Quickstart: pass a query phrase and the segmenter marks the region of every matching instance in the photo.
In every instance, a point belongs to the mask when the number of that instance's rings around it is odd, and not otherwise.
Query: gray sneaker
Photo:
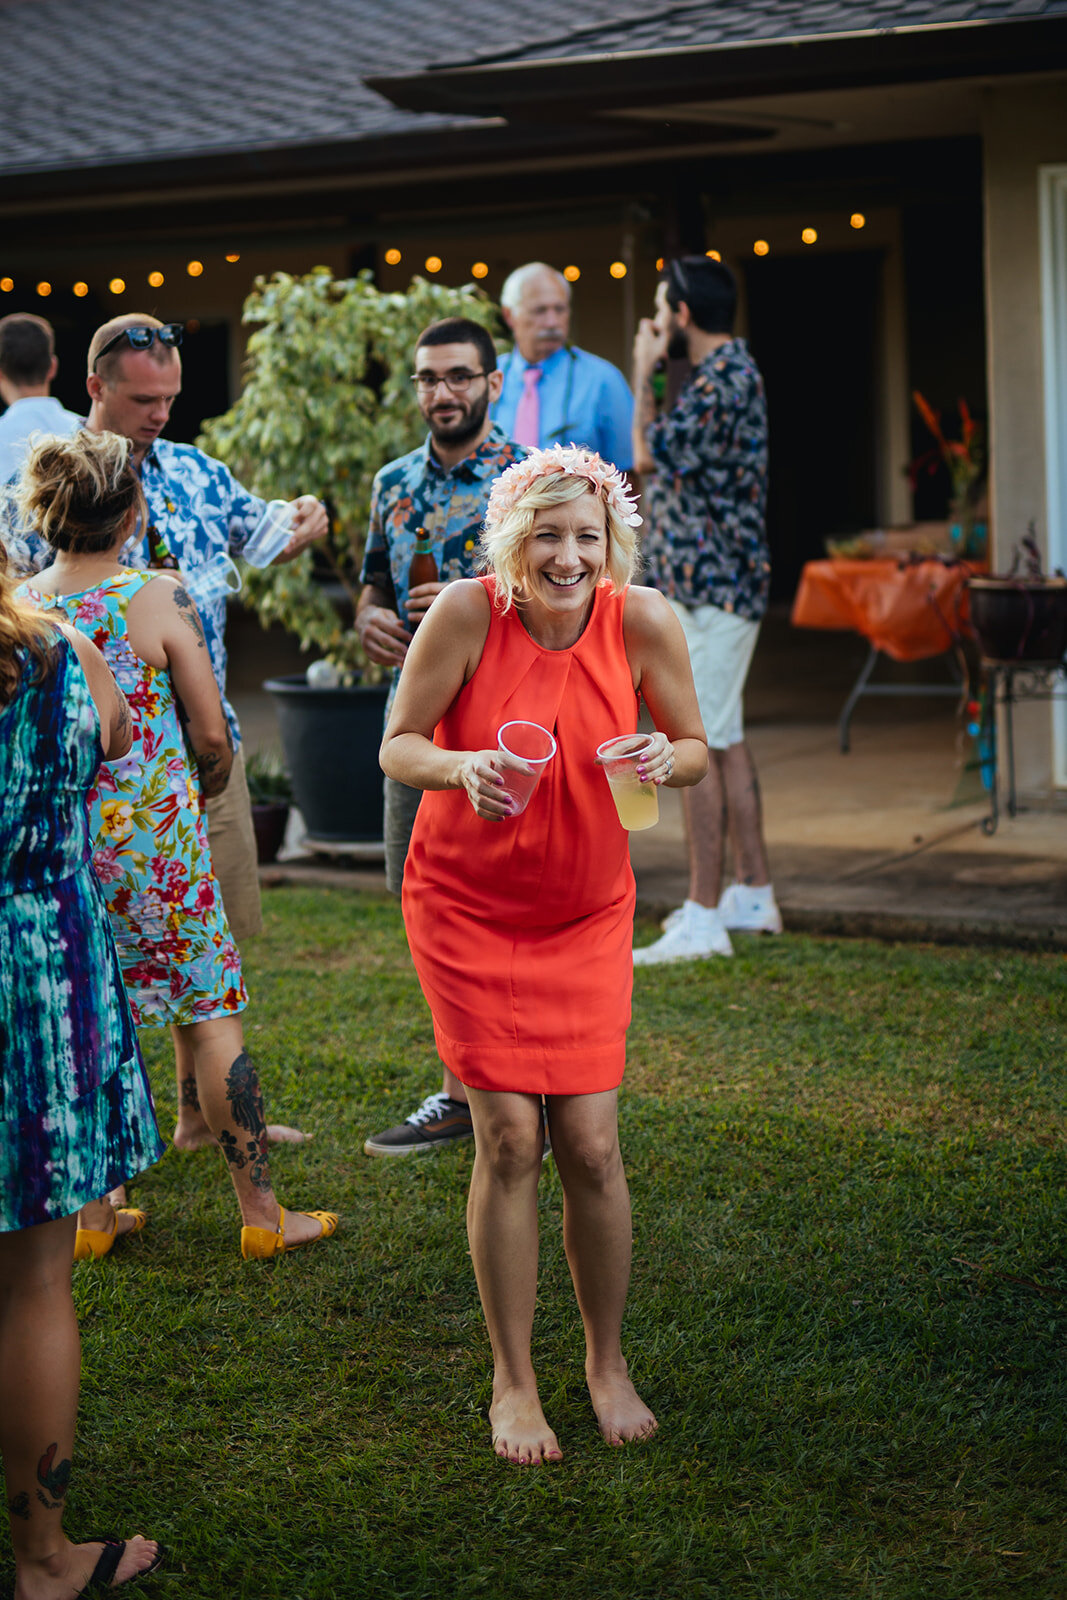
[[[364,1144],[364,1153],[373,1156],[402,1156],[427,1154],[444,1145],[472,1138],[473,1129],[469,1105],[451,1098],[442,1091],[427,1097],[415,1112],[402,1123],[367,1139]]]

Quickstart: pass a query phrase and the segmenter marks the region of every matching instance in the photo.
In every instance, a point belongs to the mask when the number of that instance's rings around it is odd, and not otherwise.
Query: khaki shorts
[[[710,749],[724,750],[743,741],[742,694],[760,628],[760,623],[733,615],[711,605],[687,608],[674,601],[670,602],[686,636],[700,711]]]
[[[245,769],[243,750],[239,747],[236,753],[227,786],[220,795],[208,799],[206,809],[212,861],[230,928],[238,948],[248,938],[263,930],[257,855]]]
[[[384,839],[387,889],[397,896],[401,893],[405,863],[417,811],[423,792],[386,777],[384,781]]]

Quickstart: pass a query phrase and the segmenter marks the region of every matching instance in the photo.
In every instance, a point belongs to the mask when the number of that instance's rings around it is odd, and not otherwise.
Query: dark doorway
[[[204,420],[218,415],[228,409],[230,402],[229,375],[229,326],[225,321],[186,323],[182,352],[182,390],[174,404],[165,436],[176,442],[194,443]]]
[[[825,556],[825,539],[874,526],[876,518],[875,432],[876,331],[881,257],[876,252],[755,259],[746,269],[750,346],[764,376],[768,404],[770,447],[768,528],[772,565],[772,600],[793,597],[803,562]]]

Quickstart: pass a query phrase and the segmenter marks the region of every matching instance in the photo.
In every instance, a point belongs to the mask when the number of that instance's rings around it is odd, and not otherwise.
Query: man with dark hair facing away
[[[738,293],[731,269],[703,255],[669,260],[657,289],[655,318],[641,320],[634,344],[635,468],[642,476],[648,533],[645,543],[649,582],[668,597],[685,630],[711,758],[707,778],[683,794],[690,866],[686,903],[668,917],[662,938],[634,952],[635,966],[733,953],[728,930],[779,932],[783,926],[770,881],[756,769],[742,730],[742,692],[769,594],[769,552],[766,539],[767,419],[762,379],[744,340],[733,335]],[[687,358],[693,370],[673,405],[658,415],[652,376],[664,358]],[[727,837],[731,843],[736,881],[722,887]]]
[[[502,381],[493,340],[481,324],[453,316],[428,325],[416,343],[413,378],[419,409],[430,430],[421,447],[381,468],[374,480],[356,626],[369,659],[393,669],[393,683],[386,710],[387,719],[399,674],[413,631],[446,583],[475,575],[482,525],[493,480],[526,452],[490,421],[489,406],[499,397]],[[442,1091],[430,1094],[406,1121],[366,1140],[364,1150],[368,1155],[397,1156],[428,1153],[445,1144],[474,1136],[465,1090],[454,1074],[444,1067]],[[386,885],[398,895],[421,791],[385,778]],[[409,587],[409,574],[418,530],[424,530],[432,544],[439,579]]]
[[[50,395],[50,387],[58,369],[52,326],[44,319],[29,313],[14,313],[0,319],[0,396],[7,407],[0,419],[0,483],[7,483],[20,469],[30,435],[36,432],[69,436],[80,426],[82,420]]]

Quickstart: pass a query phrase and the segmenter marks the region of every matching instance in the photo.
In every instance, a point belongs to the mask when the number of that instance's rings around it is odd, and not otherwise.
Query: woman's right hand
[[[504,821],[512,815],[512,802],[504,791],[502,778],[495,765],[500,753],[490,749],[463,753],[457,770],[458,786],[463,788],[476,815],[488,821]]]

